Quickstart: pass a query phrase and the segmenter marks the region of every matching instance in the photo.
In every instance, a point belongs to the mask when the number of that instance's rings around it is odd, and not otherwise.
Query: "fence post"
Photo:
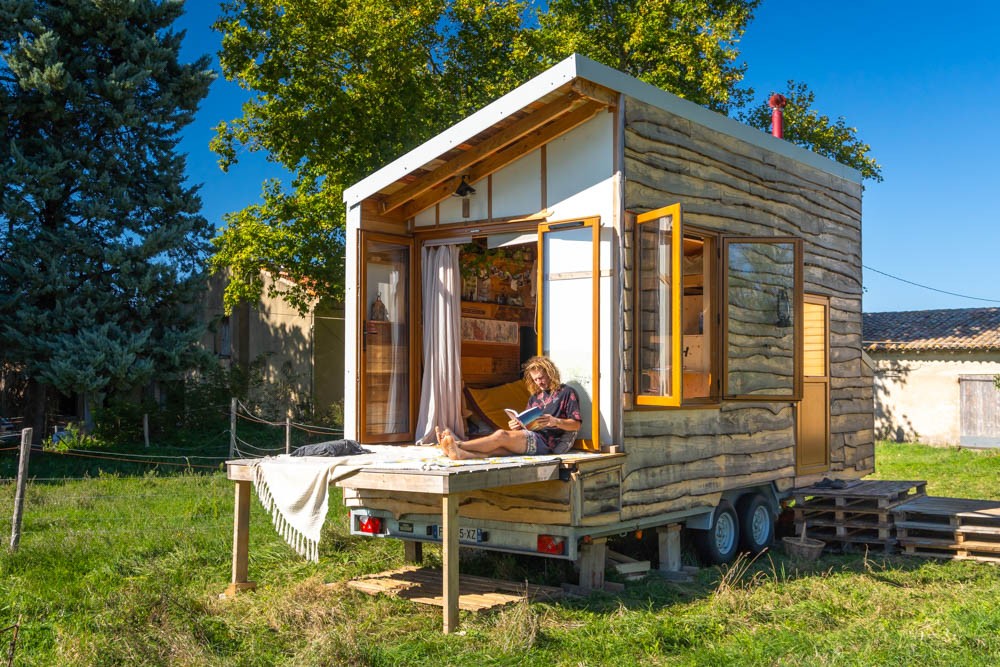
[[[285,451],[286,455],[291,454],[291,426],[290,417],[286,416],[285,425]]]
[[[230,421],[230,437],[229,458],[231,459],[235,458],[236,446],[236,434],[237,400],[234,396],[231,400]]]
[[[145,448],[149,448],[150,444],[149,433],[149,424],[148,413],[143,413],[143,431]]]
[[[30,453],[30,447],[33,434],[33,428],[22,429],[21,435],[20,456],[19,460],[14,509],[12,524],[12,531],[10,543],[10,549],[13,553],[18,548],[21,530],[21,522],[23,510],[26,481],[28,470],[28,460]]]

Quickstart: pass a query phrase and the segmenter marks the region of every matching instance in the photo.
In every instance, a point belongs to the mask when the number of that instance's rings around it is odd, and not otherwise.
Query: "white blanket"
[[[363,468],[376,466],[381,469],[404,469],[427,470],[493,463],[540,462],[548,459],[559,460],[559,456],[499,457],[487,459],[449,460],[439,448],[431,446],[408,446],[364,445],[373,453],[340,457],[294,457],[285,455],[260,459],[252,462],[254,488],[261,503],[270,514],[276,530],[296,552],[311,561],[318,562],[318,547],[328,508],[328,488],[330,484],[353,474]]]
[[[393,455],[393,459],[436,458],[441,456],[441,451],[433,447],[368,447],[373,453],[340,457],[296,457],[288,456],[268,457],[252,463],[254,487],[261,503],[270,514],[276,530],[296,552],[311,561],[318,561],[318,546],[328,507],[328,484],[353,474],[365,466]]]

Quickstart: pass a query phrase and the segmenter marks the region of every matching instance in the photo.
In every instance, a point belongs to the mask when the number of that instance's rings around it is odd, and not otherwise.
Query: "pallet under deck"
[[[361,577],[348,582],[349,587],[372,595],[387,594],[420,603],[444,607],[446,602],[443,592],[441,570],[414,566],[408,566],[394,570]],[[460,609],[473,612],[485,611],[525,600],[554,599],[562,596],[563,590],[557,587],[521,583],[465,574],[459,574],[459,590],[458,605]]]

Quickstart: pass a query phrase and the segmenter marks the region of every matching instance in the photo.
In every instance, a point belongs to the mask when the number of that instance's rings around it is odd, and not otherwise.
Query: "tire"
[[[740,549],[753,554],[759,554],[772,544],[774,537],[774,519],[769,504],[764,496],[759,493],[742,495],[737,502],[737,512],[740,528]]]
[[[708,564],[720,564],[732,562],[739,550],[740,540],[740,526],[737,514],[730,502],[723,500],[714,511],[712,519],[712,527],[708,530],[696,530],[692,531],[694,543],[702,561]]]

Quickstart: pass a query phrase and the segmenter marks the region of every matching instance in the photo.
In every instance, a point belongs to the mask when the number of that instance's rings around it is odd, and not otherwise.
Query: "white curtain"
[[[435,426],[450,428],[459,438],[465,438],[465,423],[462,414],[461,383],[461,281],[458,245],[440,245],[422,248],[422,297],[423,374],[421,386],[419,414],[415,433],[418,443],[435,442]]]

